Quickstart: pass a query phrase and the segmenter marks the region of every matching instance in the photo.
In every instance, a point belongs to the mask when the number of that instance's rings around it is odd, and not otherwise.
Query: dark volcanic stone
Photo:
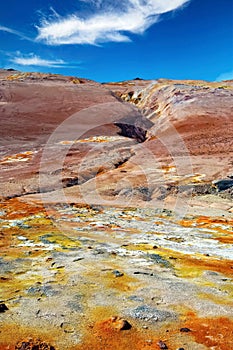
[[[120,329],[121,330],[128,330],[132,328],[131,324],[126,320],[122,320],[122,325]]]
[[[5,311],[9,310],[7,306],[3,303],[1,304],[0,305],[0,313],[4,313]]]
[[[115,270],[112,272],[115,277],[122,277],[124,274],[121,272],[117,270]]]
[[[219,191],[224,191],[232,187],[233,187],[233,179],[224,179],[219,181],[218,181],[214,183],[218,190]]]
[[[180,329],[180,332],[191,332],[191,330],[189,328],[185,327],[184,327]]]
[[[123,123],[115,123],[115,125],[119,127],[121,130],[119,133],[120,135],[131,138],[135,139],[139,142],[144,142],[146,139],[146,133],[148,132],[140,127],[134,125]]]

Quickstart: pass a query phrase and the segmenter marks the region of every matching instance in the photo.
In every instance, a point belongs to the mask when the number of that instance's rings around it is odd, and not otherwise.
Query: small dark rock
[[[121,272],[117,270],[115,270],[111,273],[116,277],[121,277],[125,275]]]
[[[189,328],[185,327],[184,327],[180,329],[180,332],[191,332],[191,330]]]
[[[177,350],[186,350],[184,348],[180,348]]]
[[[128,330],[132,328],[131,324],[126,320],[123,320],[122,325],[123,326],[119,329],[122,330]]]
[[[73,262],[77,262],[83,260],[85,258],[80,257],[75,259],[74,258]]]
[[[168,349],[167,345],[162,341],[161,340],[157,343],[161,350],[162,349]]]
[[[153,274],[146,272],[135,271],[134,274],[137,275],[141,274],[142,275],[146,275],[150,276],[153,275]]]
[[[5,281],[9,280],[9,279],[3,276],[1,277],[0,278],[1,281]]]
[[[0,313],[4,313],[5,311],[9,310],[7,306],[3,303],[1,304],[0,305]]]

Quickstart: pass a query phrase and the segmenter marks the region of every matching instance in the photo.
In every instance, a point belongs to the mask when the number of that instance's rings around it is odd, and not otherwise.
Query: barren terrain
[[[0,262],[0,350],[11,350],[85,350],[147,350],[151,349],[226,350],[233,348],[233,289],[232,285],[233,265],[232,234],[233,214],[232,199],[233,177],[232,139],[233,121],[233,81],[214,83],[202,81],[175,81],[163,79],[146,81],[139,79],[117,83],[100,84],[86,79],[56,75],[0,70],[0,77]]]

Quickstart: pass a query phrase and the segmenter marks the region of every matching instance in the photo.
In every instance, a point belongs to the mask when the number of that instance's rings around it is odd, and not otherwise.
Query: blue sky
[[[84,77],[100,81],[117,81],[131,79],[138,77],[146,79],[166,78],[179,79],[201,79],[210,80],[233,79],[233,0],[91,0],[10,0],[0,2],[0,66],[4,68],[12,68],[24,71],[34,71],[58,73]]]

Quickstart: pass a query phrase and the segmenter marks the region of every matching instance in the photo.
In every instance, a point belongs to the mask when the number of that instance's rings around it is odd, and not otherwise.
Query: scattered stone
[[[9,278],[2,276],[0,278],[1,281],[5,281],[9,280]]]
[[[80,257],[75,259],[74,258],[73,262],[77,262],[83,260],[85,258]]]
[[[161,350],[162,349],[168,349],[167,345],[162,341],[161,340],[157,343]]]
[[[1,304],[0,305],[0,313],[4,313],[5,311],[9,310],[7,306],[3,303]]]
[[[15,350],[55,350],[55,348],[49,344],[38,339],[34,341],[33,339],[30,339],[27,341],[18,342],[15,347]]]
[[[185,327],[184,327],[180,329],[180,332],[191,332],[191,330],[189,328]]]
[[[111,273],[116,277],[120,277],[124,276],[124,273],[121,272],[117,270],[115,270]]]
[[[153,273],[144,272],[136,271],[133,273],[136,275],[140,275],[138,274],[144,275],[153,276]]]

